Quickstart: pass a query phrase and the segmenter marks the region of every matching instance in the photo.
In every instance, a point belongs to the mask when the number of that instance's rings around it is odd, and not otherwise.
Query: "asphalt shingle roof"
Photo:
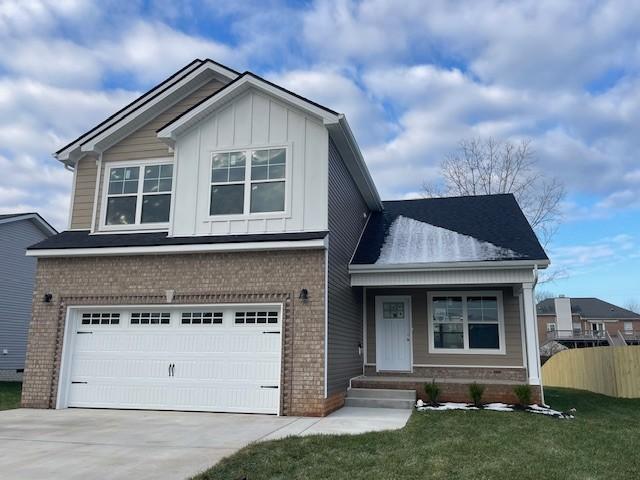
[[[586,319],[592,318],[597,319],[619,319],[640,320],[640,315],[631,311],[594,297],[574,298],[570,298],[572,313],[579,314]],[[542,301],[537,304],[537,312],[540,314],[555,314],[555,305],[554,298],[549,298]]]
[[[320,239],[326,236],[328,232],[313,232],[266,234],[209,236],[175,237],[168,237],[166,232],[119,234],[110,234],[90,235],[89,231],[65,231],[29,247],[28,250],[84,248],[130,247],[148,246],[181,245],[250,242],[307,240]]]
[[[351,264],[373,264],[378,260],[382,246],[392,223],[399,215],[449,230],[514,251],[517,255],[511,260],[549,260],[546,254],[512,194],[467,196],[394,201],[383,201],[383,212],[372,213]]]

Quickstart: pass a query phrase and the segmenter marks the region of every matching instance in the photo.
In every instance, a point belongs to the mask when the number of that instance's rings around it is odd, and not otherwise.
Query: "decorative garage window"
[[[183,312],[182,314],[181,323],[184,325],[202,325],[223,324],[223,312]]]
[[[278,311],[235,311],[235,324],[278,324]]]
[[[504,353],[504,320],[502,298],[502,292],[444,292],[444,293],[429,293],[429,321],[431,336],[430,351],[440,353],[481,353],[499,354]]]
[[[130,321],[131,325],[169,325],[170,323],[171,314],[168,312],[132,312]]]
[[[118,325],[120,322],[120,313],[108,312],[96,312],[92,313],[82,313],[81,324],[84,325]]]
[[[129,225],[144,225],[149,227],[166,225],[169,219],[172,189],[173,167],[172,163],[160,163],[156,162],[152,163],[146,162],[141,164],[124,166],[120,165],[107,168],[106,181],[106,197],[103,205],[106,205],[104,220],[104,225],[113,227]]]
[[[211,169],[210,216],[229,215],[243,215],[261,213],[285,212],[286,155],[287,149],[282,148],[253,149],[227,152],[217,152],[212,154]]]

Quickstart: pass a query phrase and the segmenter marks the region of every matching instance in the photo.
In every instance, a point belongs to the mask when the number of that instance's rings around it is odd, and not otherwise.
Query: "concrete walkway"
[[[344,408],[324,418],[281,417],[260,415],[82,409],[44,410],[17,409],[0,412],[0,477],[4,480],[55,479],[132,479],[177,480],[186,478],[207,468],[252,442],[281,438],[291,435],[330,434],[355,434],[367,431],[401,428],[409,418],[411,411],[361,408]]]

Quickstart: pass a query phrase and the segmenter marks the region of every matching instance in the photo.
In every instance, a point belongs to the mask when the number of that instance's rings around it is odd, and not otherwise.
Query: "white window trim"
[[[496,355],[506,355],[505,342],[505,327],[504,316],[503,295],[501,291],[482,291],[436,291],[427,293],[428,343],[428,347],[429,353],[446,354]],[[474,296],[496,296],[498,309],[498,319],[499,349],[469,349],[468,320],[466,298]],[[433,331],[433,297],[439,297],[441,296],[454,296],[463,297],[463,332],[464,348],[460,349],[447,349],[435,347],[435,339]]]
[[[548,332],[552,332],[557,330],[557,326],[556,322],[548,322],[546,326],[546,331]]]
[[[101,199],[100,226],[100,230],[105,231],[129,231],[146,230],[165,231],[169,229],[170,221],[159,223],[140,223],[142,211],[142,204],[144,180],[144,167],[149,165],[164,164],[172,164],[173,170],[171,196],[169,218],[171,221],[173,206],[173,198],[175,197],[176,175],[176,166],[174,157],[157,158],[131,161],[124,161],[102,162],[105,165]],[[123,225],[106,225],[107,211],[108,192],[110,173],[111,169],[116,168],[126,168],[128,167],[140,167],[138,183],[138,190],[135,195],[137,199],[136,204],[136,211],[135,215],[136,223]],[[130,196],[124,194],[120,196]],[[163,195],[168,192],[162,192]]]
[[[207,184],[208,188],[206,215],[206,221],[218,221],[233,220],[253,218],[264,219],[289,217],[291,210],[291,175],[292,153],[293,149],[291,144],[269,144],[271,145],[247,146],[237,147],[214,150],[210,151],[209,161],[208,178]],[[251,151],[258,150],[267,150],[270,149],[285,149],[285,177],[284,175],[285,189],[284,210],[276,212],[250,212],[251,190]],[[223,185],[244,184],[244,196],[243,213],[235,214],[231,214],[211,215],[211,189],[214,184],[219,185]],[[213,158],[215,154],[229,153],[234,152],[245,152],[246,157],[245,164],[245,177],[244,181],[228,182],[212,182],[211,175],[213,167]],[[260,180],[255,183],[264,183],[278,181],[282,180]]]

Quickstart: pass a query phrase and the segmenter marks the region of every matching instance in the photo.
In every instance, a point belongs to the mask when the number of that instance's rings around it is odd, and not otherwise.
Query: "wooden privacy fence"
[[[542,368],[542,381],[544,386],[554,386],[581,389],[616,397],[633,398],[640,398],[640,346],[624,346],[620,347],[602,347],[571,349],[560,352],[549,359]]]

